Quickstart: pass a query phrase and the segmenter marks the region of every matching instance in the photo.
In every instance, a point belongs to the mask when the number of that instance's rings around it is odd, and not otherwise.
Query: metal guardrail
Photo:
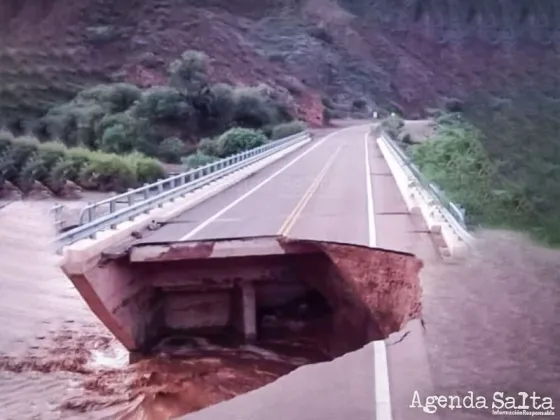
[[[411,160],[389,135],[383,130],[381,130],[381,134],[389,146],[400,159],[405,167],[411,172],[415,179],[429,196],[432,201],[438,202],[463,230],[468,231],[468,227],[465,218],[464,212],[444,194],[444,192],[425,177]]]
[[[310,138],[310,134],[306,131],[278,140],[269,142],[264,145],[167,178],[86,206],[81,212],[78,226],[59,235],[55,240],[55,246],[59,249],[78,240],[88,238],[94,238],[96,233],[109,228],[114,228],[117,224],[149,211],[212,182],[241,169],[297,143]],[[62,213],[64,206],[58,203],[51,210],[55,224],[58,228],[63,225]]]

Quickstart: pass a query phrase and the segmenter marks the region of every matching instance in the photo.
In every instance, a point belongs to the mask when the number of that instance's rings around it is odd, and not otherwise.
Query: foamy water
[[[57,266],[58,258],[49,246],[56,234],[48,211],[50,204],[35,202],[16,202],[0,209],[0,418],[4,420],[45,419],[136,419],[165,420],[194,411],[247,392],[271,382],[301,365],[313,361],[313,358],[289,357],[273,350],[252,346],[233,348],[220,347],[201,338],[195,341],[198,346],[187,354],[174,357],[169,353],[129,366],[127,353],[123,346],[114,340],[85,304],[79,294]]]

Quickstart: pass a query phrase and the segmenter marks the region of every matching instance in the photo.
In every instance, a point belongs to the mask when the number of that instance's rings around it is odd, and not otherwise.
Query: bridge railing
[[[161,180],[143,186],[89,205],[82,209],[79,218],[79,225],[59,235],[56,239],[57,246],[62,247],[81,239],[95,237],[96,233],[138,216],[164,204],[234,172],[246,167],[264,158],[310,138],[309,132],[305,131],[279,140],[269,142],[259,147],[245,151]],[[59,204],[51,208],[56,227],[61,227],[63,223],[63,206]]]
[[[420,201],[424,204],[425,215],[424,216],[432,220],[427,220],[428,223],[439,224],[434,220],[438,219],[444,226],[442,227],[444,236],[454,236],[446,242],[460,242],[468,244],[472,241],[472,236],[468,230],[468,225],[466,221],[465,214],[458,205],[454,203],[446,196],[444,192],[425,177],[418,168],[395,141],[384,130],[380,130],[380,135],[392,158],[396,162],[407,182],[406,189]],[[454,248],[451,244],[450,248]]]

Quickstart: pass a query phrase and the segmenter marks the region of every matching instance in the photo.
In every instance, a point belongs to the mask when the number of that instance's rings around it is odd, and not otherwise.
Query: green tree
[[[170,86],[187,93],[195,96],[208,86],[208,78],[207,74],[208,62],[208,57],[202,52],[192,50],[188,50],[183,53],[179,59],[173,61],[169,67]]]
[[[158,156],[164,161],[170,163],[180,163],[181,157],[184,153],[185,148],[183,142],[179,138],[175,137],[170,137],[165,139],[159,144],[158,151]]]
[[[192,105],[187,97],[178,90],[172,87],[160,86],[156,86],[145,91],[133,109],[134,116],[141,118],[145,118],[151,121],[159,121],[168,122],[181,121],[188,122],[188,119],[192,117],[193,113]]]
[[[140,88],[134,85],[126,83],[116,83],[110,84],[98,85],[81,91],[73,102],[77,104],[97,104],[106,109],[108,113],[119,113],[128,110],[136,101],[140,99],[142,92]]]
[[[226,157],[232,155],[263,145],[267,140],[266,136],[260,132],[251,129],[241,128],[232,128],[220,136],[218,142],[218,152],[220,157]]]
[[[234,118],[236,123],[243,127],[257,129],[272,123],[274,119],[273,112],[268,105],[266,100],[258,89],[251,87],[244,87],[235,89],[235,111]]]
[[[137,132],[136,121],[129,113],[119,113],[117,114],[105,116],[99,123],[96,130],[100,138],[99,145],[99,149],[108,153],[128,153],[135,150]]]

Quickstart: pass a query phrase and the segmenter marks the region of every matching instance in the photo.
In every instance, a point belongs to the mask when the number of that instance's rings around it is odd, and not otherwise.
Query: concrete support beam
[[[257,337],[256,312],[256,302],[255,287],[253,282],[243,282],[234,290],[234,304],[233,323],[235,328],[241,335],[245,342],[254,342]]]

